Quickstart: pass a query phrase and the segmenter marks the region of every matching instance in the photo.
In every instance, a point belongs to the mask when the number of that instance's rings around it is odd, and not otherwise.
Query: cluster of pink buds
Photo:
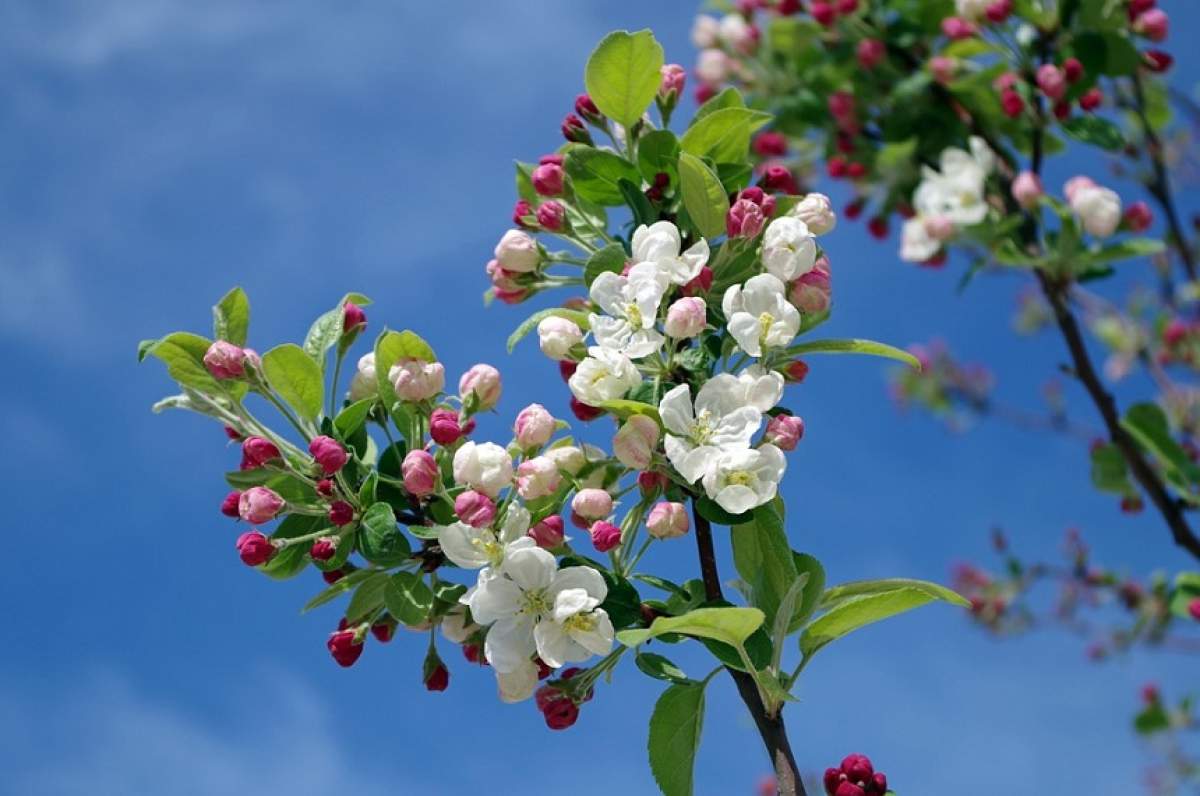
[[[573,695],[568,682],[584,670],[574,667],[562,670],[557,684],[553,683],[542,686],[535,692],[535,703],[538,711],[542,713],[548,727],[553,730],[564,730],[574,725],[578,718],[581,705],[591,700],[594,692],[589,688],[584,695]]]
[[[887,776],[881,772],[875,771],[869,758],[860,754],[852,754],[843,759],[839,767],[826,769],[823,778],[823,785],[828,796],[881,796],[888,791]]]

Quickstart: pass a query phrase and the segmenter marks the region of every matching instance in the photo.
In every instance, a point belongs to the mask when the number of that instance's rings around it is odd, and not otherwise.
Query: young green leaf
[[[314,360],[297,345],[288,343],[275,347],[262,356],[262,367],[268,383],[301,417],[313,420],[320,414],[323,400],[324,388],[321,370]]]
[[[1160,407],[1152,403],[1141,403],[1130,407],[1120,424],[1132,435],[1142,447],[1152,454],[1167,471],[1173,483],[1182,489],[1190,490],[1200,479],[1200,469],[1190,459],[1182,447],[1172,436],[1166,415]]]
[[[355,433],[363,425],[376,402],[374,398],[367,398],[348,405],[340,411],[334,420],[334,427],[339,439],[345,440]]]
[[[239,346],[244,346],[247,340],[250,311],[249,300],[242,288],[234,287],[213,307],[214,325],[214,338],[227,341]]]
[[[601,273],[607,272],[620,273],[623,269],[627,259],[627,255],[623,246],[614,243],[608,245],[591,255],[588,259],[584,269],[584,278],[586,285],[590,286]]]
[[[752,519],[731,529],[731,538],[735,567],[745,583],[750,587],[753,605],[763,611],[766,625],[772,626],[781,603],[797,579],[797,572],[781,516],[772,503],[753,509]]]
[[[1120,149],[1126,144],[1120,129],[1112,122],[1101,117],[1090,115],[1078,115],[1062,122],[1061,127],[1069,136],[1079,141],[1096,146],[1109,151],[1115,151]]]
[[[623,179],[640,186],[642,177],[636,166],[615,153],[586,146],[580,145],[571,148],[566,155],[563,167],[570,179],[572,187],[577,195],[603,206],[619,206],[626,202],[619,184]]]
[[[860,339],[829,339],[801,343],[791,347],[787,350],[789,357],[812,353],[851,354],[860,354],[884,357],[904,362],[919,371],[921,367],[919,360],[908,352],[883,343]]]
[[[367,579],[380,572],[380,570],[368,569],[358,569],[346,575],[309,600],[301,609],[301,613],[305,613],[315,608],[325,604],[350,591]]]
[[[716,163],[740,163],[747,158],[751,134],[773,119],[770,114],[745,108],[731,107],[717,110],[691,125],[680,140],[681,151],[703,158],[707,157]]]
[[[648,29],[637,32],[616,31],[606,36],[589,57],[585,70],[585,87],[590,97],[602,113],[627,128],[635,124],[655,97],[661,80],[661,68],[664,62],[663,49]]]
[[[378,570],[374,575],[363,580],[354,591],[346,608],[345,617],[351,624],[367,619],[384,604],[384,594],[389,582],[387,574]]]
[[[363,557],[375,564],[382,566],[392,566],[402,563],[411,556],[411,548],[406,538],[398,531],[392,507],[383,501],[370,506],[362,516],[358,533],[358,545]]]
[[[632,629],[619,632],[617,636],[621,643],[631,647],[666,633],[675,633],[716,640],[736,647],[742,645],[751,634],[763,624],[764,615],[758,608],[722,607],[718,608],[700,608],[676,617],[657,617],[648,629]]]
[[[174,332],[157,341],[142,345],[139,350],[139,356],[151,355],[159,359],[167,366],[168,374],[183,387],[206,393],[215,393],[220,391],[220,387],[203,363],[203,356],[212,342],[201,336],[183,332]]]
[[[694,781],[694,762],[701,738],[705,700],[705,685],[701,683],[671,685],[657,701],[650,721],[648,747],[651,770],[664,796],[692,796]]]
[[[433,606],[433,593],[419,573],[399,572],[389,578],[383,599],[390,614],[403,624],[416,626],[426,621]]]
[[[676,137],[670,130],[652,130],[639,138],[637,155],[639,168],[642,176],[647,183],[653,183],[657,174],[666,173],[673,184],[678,178],[677,164],[680,146]]]
[[[729,207],[728,197],[716,173],[699,158],[692,154],[684,152],[679,157],[679,171],[683,203],[692,222],[700,233],[707,238],[715,238],[725,231],[725,220]]]
[[[642,672],[653,678],[676,683],[693,683],[682,670],[666,657],[653,653],[639,651],[635,657],[635,663]]]

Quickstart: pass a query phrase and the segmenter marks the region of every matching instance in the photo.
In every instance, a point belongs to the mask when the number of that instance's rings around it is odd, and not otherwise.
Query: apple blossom
[[[591,298],[607,315],[590,314],[589,319],[592,333],[599,346],[623,354],[632,359],[639,359],[657,351],[663,345],[663,336],[654,329],[658,311],[666,286],[661,279],[658,266],[651,262],[641,262],[631,268],[627,276],[606,272],[599,274],[591,285],[590,292]]]
[[[788,297],[792,304],[804,314],[816,314],[824,312],[830,308],[832,291],[830,274],[825,261],[822,257],[812,270],[802,275],[790,283]]]
[[[309,445],[309,452],[325,474],[331,475],[341,470],[349,459],[348,455],[344,447],[331,437],[322,435],[314,438]]]
[[[588,357],[583,360],[569,379],[568,384],[574,396],[586,405],[595,407],[608,401],[620,398],[642,382],[642,377],[637,368],[625,354],[600,346],[593,346],[588,349]]]
[[[718,35],[721,41],[730,49],[744,53],[749,53],[753,51],[758,39],[757,33],[741,14],[731,13],[726,15],[718,22]]]
[[[437,362],[430,363],[417,359],[403,359],[392,368],[389,374],[397,396],[404,400],[416,402],[427,400],[439,394],[445,386],[444,366]]]
[[[1039,203],[1044,193],[1042,183],[1039,176],[1029,171],[1022,171],[1012,182],[1012,194],[1015,201],[1022,207],[1026,209],[1031,209]]]
[[[706,15],[696,15],[691,30],[691,42],[699,51],[716,46],[719,37],[720,23],[716,18]]]
[[[669,306],[664,326],[664,331],[668,337],[676,339],[692,338],[703,332],[707,324],[707,307],[705,301],[698,297],[681,297]]]
[[[816,262],[816,246],[815,241],[806,223],[797,217],[789,215],[775,219],[768,225],[763,239],[762,260],[767,271],[785,283],[811,270]]]
[[[501,701],[510,704],[525,701],[533,695],[537,687],[538,679],[538,666],[530,660],[510,672],[495,672],[498,695]]]
[[[766,349],[784,346],[791,342],[799,331],[800,317],[798,310],[787,301],[783,282],[771,274],[761,274],[748,279],[744,286],[732,285],[724,294],[722,307],[727,319],[728,330],[743,351],[751,356],[761,357]]]
[[[536,270],[541,260],[541,255],[537,242],[526,232],[519,230],[508,230],[502,237],[496,246],[494,252],[495,258],[503,269],[511,272],[524,273]]]
[[[561,515],[552,515],[537,523],[527,531],[527,535],[540,547],[552,550],[562,545],[566,539],[564,535],[564,523]]]
[[[218,380],[227,380],[240,378],[245,375],[245,351],[240,347],[223,340],[217,340],[210,345],[203,356],[203,363],[211,375]]]
[[[517,489],[521,497],[527,501],[545,497],[554,494],[562,483],[562,478],[556,465],[553,460],[545,456],[538,456],[526,460],[517,467]]]
[[[435,443],[445,446],[454,444],[462,437],[464,432],[460,423],[458,413],[450,409],[438,408],[431,413],[429,424],[430,430],[430,436]]]
[[[614,505],[611,495],[606,491],[599,488],[586,488],[578,491],[574,497],[571,504],[573,512],[586,520],[597,520],[606,518],[612,513]]]
[[[480,569],[486,567],[493,573],[503,569],[506,559],[512,552],[534,546],[534,542],[526,536],[531,520],[528,510],[516,505],[509,505],[497,531],[490,526],[476,527],[460,521],[434,528],[439,544],[447,558],[458,566],[467,569]]]
[[[664,501],[655,504],[648,516],[646,523],[649,534],[653,537],[660,540],[681,537],[687,533],[690,526],[686,507],[682,503]]]
[[[253,486],[241,493],[239,500],[239,512],[241,519],[255,525],[261,524],[271,521],[283,508],[285,503],[281,496],[270,488],[263,486]]]
[[[360,357],[357,363],[356,371],[351,381],[348,394],[350,401],[355,402],[376,396],[378,391],[374,352],[370,352]]]
[[[513,480],[513,467],[511,457],[504,448],[494,443],[477,443],[469,440],[456,451],[453,460],[453,473],[456,484],[467,486],[492,498],[498,496],[501,490],[511,485]]]
[[[829,198],[823,194],[817,193],[808,193],[798,203],[789,210],[788,215],[793,216],[805,223],[810,234],[817,236],[827,234],[835,228],[837,219]]]
[[[632,415],[620,428],[614,436],[612,445],[614,456],[629,469],[644,470],[649,466],[660,438],[659,424],[653,419],[644,415]]]
[[[718,374],[702,386],[693,405],[690,386],[684,383],[669,390],[659,404],[659,412],[667,432],[664,442],[666,453],[673,466],[688,483],[694,483],[706,473],[722,450],[748,447],[751,439],[761,425],[760,410],[745,404],[746,386],[731,374]]]
[[[765,370],[759,365],[752,365],[737,375],[738,386],[742,391],[738,397],[741,404],[755,409],[764,414],[777,405],[782,398],[784,387],[784,378],[779,372]]]
[[[754,238],[761,232],[765,223],[765,218],[760,205],[748,199],[739,199],[732,204],[726,215],[726,232],[729,238]]]
[[[699,54],[695,70],[697,78],[705,84],[714,85],[719,85],[728,79],[731,68],[731,59],[722,50],[714,48],[703,49]]]
[[[250,531],[240,535],[236,542],[236,548],[243,563],[249,566],[258,566],[267,562],[274,556],[276,549],[268,538],[259,531]]]
[[[550,316],[540,321],[537,328],[540,349],[549,358],[562,361],[568,357],[571,349],[583,341],[584,334],[577,324],[568,319],[556,316]]]
[[[764,438],[766,442],[773,444],[781,450],[787,452],[793,451],[804,434],[804,424],[801,418],[791,415],[778,415],[768,422]]]
[[[606,521],[597,521],[590,526],[589,531],[590,537],[596,550],[602,553],[611,551],[621,543],[622,532],[618,526]]]
[[[460,398],[465,402],[471,394],[475,395],[478,402],[478,410],[483,411],[493,409],[500,399],[502,389],[502,382],[500,373],[496,368],[490,365],[481,363],[473,366],[460,378],[459,385]]]
[[[1106,237],[1112,235],[1117,229],[1121,221],[1121,202],[1119,196],[1110,189],[1095,185],[1078,187],[1068,204],[1078,217],[1083,227],[1088,233],[1097,237]]]
[[[709,258],[710,250],[706,239],[701,238],[686,250],[681,252],[682,236],[677,226],[669,221],[658,221],[648,226],[642,225],[635,230],[631,239],[632,260],[635,264],[653,263],[671,284],[683,285],[698,277]]]
[[[555,418],[541,404],[535,403],[526,407],[518,414],[514,424],[514,431],[517,444],[526,449],[539,448],[547,443],[555,432],[556,426]]]
[[[740,514],[772,500],[776,495],[778,484],[786,468],[786,461],[780,449],[770,444],[765,444],[755,449],[727,449],[719,451],[706,469],[703,479],[703,484],[706,494],[723,508],[733,514]]]
[[[472,490],[466,490],[458,495],[454,501],[455,514],[464,523],[474,528],[490,527],[496,515],[496,504],[491,498],[479,492]]]
[[[459,603],[450,608],[442,617],[438,624],[441,634],[450,642],[460,644],[465,642],[477,633],[481,629],[478,625],[468,620],[467,608],[464,604]]]

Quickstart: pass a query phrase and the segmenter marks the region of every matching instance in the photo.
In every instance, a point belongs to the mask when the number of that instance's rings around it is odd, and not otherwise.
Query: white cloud
[[[216,721],[202,717],[193,710],[151,698],[122,677],[110,674],[88,677],[68,690],[24,688],[7,678],[0,693],[0,756],[4,769],[5,793],[71,796],[78,794],[120,794],[124,796],[203,796],[252,792],[260,796],[322,796],[333,793],[352,793],[356,796],[382,796],[408,790],[393,772],[372,771],[372,764],[354,757],[338,735],[329,707],[301,682],[278,672],[250,671],[246,679],[256,690],[240,695],[248,707],[236,707]]]

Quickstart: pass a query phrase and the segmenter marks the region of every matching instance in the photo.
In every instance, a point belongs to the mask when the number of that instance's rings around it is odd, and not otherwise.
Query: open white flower
[[[995,156],[981,139],[972,136],[970,152],[956,148],[947,148],[940,156],[940,170],[924,167],[922,181],[914,193],[913,202],[918,218],[944,217],[958,225],[970,226],[982,222],[987,216],[988,206],[984,200],[984,192],[988,175],[995,169]]]
[[[719,374],[702,386],[693,405],[689,384],[679,385],[665,394],[659,405],[660,416],[668,432],[663,443],[669,460],[684,479],[691,483],[703,476],[717,459],[723,450],[749,448],[750,441],[761,425],[761,412],[754,407],[746,405],[746,386],[736,377],[729,374]]]
[[[580,649],[596,654],[606,653],[612,644],[613,630],[606,613],[597,607],[608,593],[601,575],[589,567],[568,567],[558,571],[554,556],[539,547],[520,549],[508,557],[502,575],[480,580],[476,588],[465,598],[477,623],[490,626],[485,642],[485,657],[498,673],[516,673],[530,661],[535,652],[551,666],[562,660],[582,660]]]
[[[494,443],[477,443],[470,440],[455,452],[453,463],[453,475],[457,484],[464,485],[481,492],[492,498],[497,497],[500,491],[511,484],[513,480],[513,471],[512,460],[506,449]]]
[[[781,450],[774,445],[765,444],[756,449],[729,450],[721,452],[705,474],[703,484],[707,495],[730,513],[739,514],[766,503],[775,497],[779,483],[786,468],[786,460]]]
[[[903,260],[910,262],[924,262],[935,256],[941,248],[941,242],[929,234],[924,219],[919,216],[906,220],[902,228],[900,256]]]
[[[568,381],[568,385],[576,399],[590,406],[598,406],[605,401],[618,399],[642,382],[642,377],[637,368],[625,354],[599,346],[593,346],[588,349],[589,356],[582,361]]]
[[[806,223],[798,217],[790,216],[783,216],[773,220],[767,227],[763,237],[762,260],[767,271],[786,283],[813,269],[816,259],[816,243]]]
[[[657,351],[663,344],[664,338],[654,327],[666,286],[658,266],[652,262],[642,262],[631,268],[627,276],[605,271],[594,280],[590,290],[591,299],[605,311],[607,315],[590,314],[590,326],[596,341],[602,347],[620,352],[631,358],[638,359]]]
[[[478,569],[488,567],[495,571],[501,570],[506,557],[512,552],[536,544],[526,535],[531,523],[530,514],[525,508],[514,504],[507,511],[498,531],[488,527],[476,528],[461,522],[435,528],[443,552],[454,564],[467,569]]]
[[[754,408],[763,413],[778,405],[783,395],[785,381],[782,375],[775,371],[767,371],[759,365],[753,365],[736,376],[744,391],[743,404]]]
[[[649,226],[641,225],[634,232],[631,241],[633,263],[654,263],[669,282],[679,285],[685,284],[695,278],[708,260],[710,252],[707,241],[702,238],[681,254],[682,238],[678,228],[670,221],[659,221]]]
[[[724,295],[722,305],[729,331],[743,351],[755,357],[761,356],[765,349],[787,345],[794,339],[800,328],[800,312],[786,299],[786,285],[772,274],[761,274],[749,279],[743,286],[735,285],[728,288]]]

